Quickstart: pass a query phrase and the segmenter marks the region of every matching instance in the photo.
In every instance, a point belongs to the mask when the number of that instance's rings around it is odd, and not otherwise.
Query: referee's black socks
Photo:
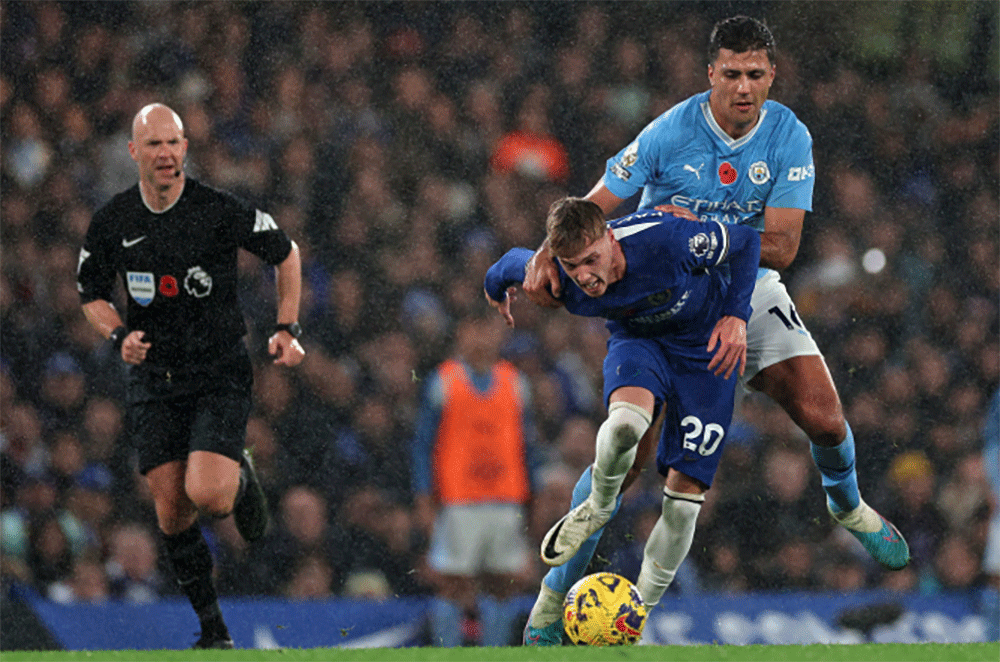
[[[213,560],[208,546],[196,521],[190,528],[175,535],[163,535],[165,547],[179,586],[188,598],[201,624],[202,634],[222,639],[229,639],[229,634],[219,606],[217,593],[212,578]]]

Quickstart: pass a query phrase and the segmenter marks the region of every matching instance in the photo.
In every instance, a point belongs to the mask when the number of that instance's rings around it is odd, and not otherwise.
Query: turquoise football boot
[[[875,560],[888,570],[901,570],[910,562],[910,553],[907,543],[897,528],[862,500],[857,508],[848,512],[838,513],[828,506],[831,514],[837,522],[844,526],[864,547]]]
[[[558,646],[562,645],[564,628],[562,618],[542,628],[533,628],[530,623],[526,624],[523,635],[523,646]]]

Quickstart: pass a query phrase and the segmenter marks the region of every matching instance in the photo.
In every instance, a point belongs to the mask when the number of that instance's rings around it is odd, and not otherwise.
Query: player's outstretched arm
[[[524,291],[529,300],[537,305],[552,308],[558,308],[564,304],[558,299],[561,293],[561,287],[558,270],[548,244],[547,239],[536,251],[526,265],[523,286]]]
[[[509,326],[514,327],[514,321],[510,310],[510,306],[516,286],[524,282],[526,267],[532,255],[532,250],[524,248],[514,248],[510,250],[488,269],[484,279],[484,290],[485,296],[490,305],[498,310]]]
[[[512,302],[515,298],[516,286],[509,286],[505,292],[505,295],[502,301],[495,300],[490,296],[489,292],[484,289],[484,295],[488,303],[500,313],[509,327],[514,328],[515,324],[510,308]]]

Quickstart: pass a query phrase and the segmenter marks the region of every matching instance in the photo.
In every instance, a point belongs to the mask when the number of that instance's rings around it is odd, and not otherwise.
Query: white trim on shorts
[[[777,272],[771,271],[757,279],[751,301],[752,313],[747,326],[747,365],[741,381],[748,392],[753,390],[745,385],[752,377],[765,368],[793,357],[807,355],[821,355],[819,348],[797,314],[791,299]]]

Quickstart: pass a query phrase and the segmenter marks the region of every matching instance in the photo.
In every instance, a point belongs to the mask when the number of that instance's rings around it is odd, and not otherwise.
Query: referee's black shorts
[[[143,474],[160,465],[177,460],[186,460],[192,451],[209,451],[240,461],[245,441],[246,427],[252,403],[253,372],[249,357],[242,345],[239,351],[210,365],[184,371],[173,371],[146,366],[129,366],[126,379],[127,399],[127,418],[130,437],[138,455],[139,470]]]

